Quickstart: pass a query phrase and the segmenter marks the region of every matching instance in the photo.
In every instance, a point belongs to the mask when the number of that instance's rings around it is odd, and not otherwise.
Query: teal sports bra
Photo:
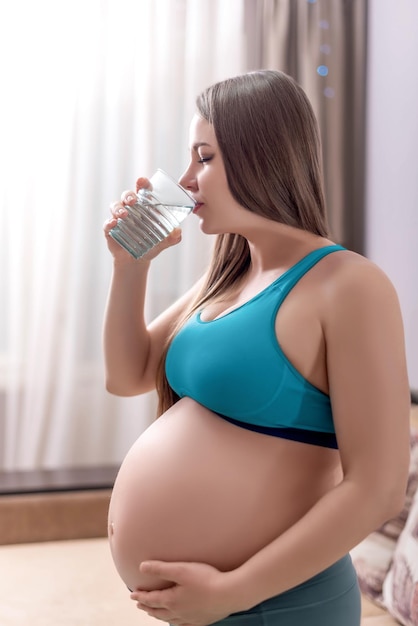
[[[277,340],[275,329],[275,321],[279,307],[296,283],[318,262],[328,254],[345,249],[339,245],[331,245],[312,251],[249,301],[212,321],[202,321],[200,312],[191,317],[174,338],[169,348],[166,359],[166,374],[170,386],[179,397],[189,397],[234,424],[257,432],[326,447],[337,448],[330,398],[304,378],[285,356]]]

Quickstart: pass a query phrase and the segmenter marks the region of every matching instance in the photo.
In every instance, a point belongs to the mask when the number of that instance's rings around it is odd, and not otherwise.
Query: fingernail
[[[131,194],[130,194],[125,197],[125,202],[128,203],[135,199],[135,197]]]

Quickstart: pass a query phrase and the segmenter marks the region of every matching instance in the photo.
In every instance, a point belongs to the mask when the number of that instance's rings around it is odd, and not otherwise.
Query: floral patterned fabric
[[[351,554],[358,576],[360,588],[364,595],[380,605],[385,606],[387,601],[383,596],[383,584],[388,574],[396,551],[398,540],[405,527],[414,497],[418,487],[418,429],[414,428],[411,431],[411,455],[407,490],[404,507],[398,516],[384,524],[379,530],[373,533],[352,550]],[[416,559],[418,564],[418,555]]]
[[[418,626],[418,491],[412,505],[405,527],[400,536],[393,556],[393,560],[387,576],[383,584],[383,601],[388,611],[405,626]]]

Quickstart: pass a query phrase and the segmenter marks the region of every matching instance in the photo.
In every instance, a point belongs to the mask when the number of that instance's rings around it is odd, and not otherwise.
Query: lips
[[[197,202],[193,210],[193,213],[196,213],[201,207],[202,205],[203,207],[203,203]]]

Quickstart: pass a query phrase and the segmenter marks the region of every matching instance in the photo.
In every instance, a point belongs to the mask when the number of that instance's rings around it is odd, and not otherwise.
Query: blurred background
[[[151,175],[158,166],[179,178],[188,161],[188,130],[197,94],[208,85],[224,78],[258,68],[282,69],[295,77],[307,91],[319,120],[323,143],[326,195],[334,240],[371,258],[388,273],[398,292],[404,317],[411,388],[418,390],[418,181],[416,155],[418,140],[418,3],[414,0],[127,0],[12,0],[0,0],[0,389],[0,470],[22,470],[119,464],[136,437],[155,419],[154,393],[136,398],[117,398],[105,392],[101,340],[103,315],[112,263],[101,231],[111,203],[141,175]],[[211,254],[212,238],[202,235],[193,216],[185,224],[182,244],[162,254],[152,265],[147,305],[149,319],[161,311],[201,275]]]

